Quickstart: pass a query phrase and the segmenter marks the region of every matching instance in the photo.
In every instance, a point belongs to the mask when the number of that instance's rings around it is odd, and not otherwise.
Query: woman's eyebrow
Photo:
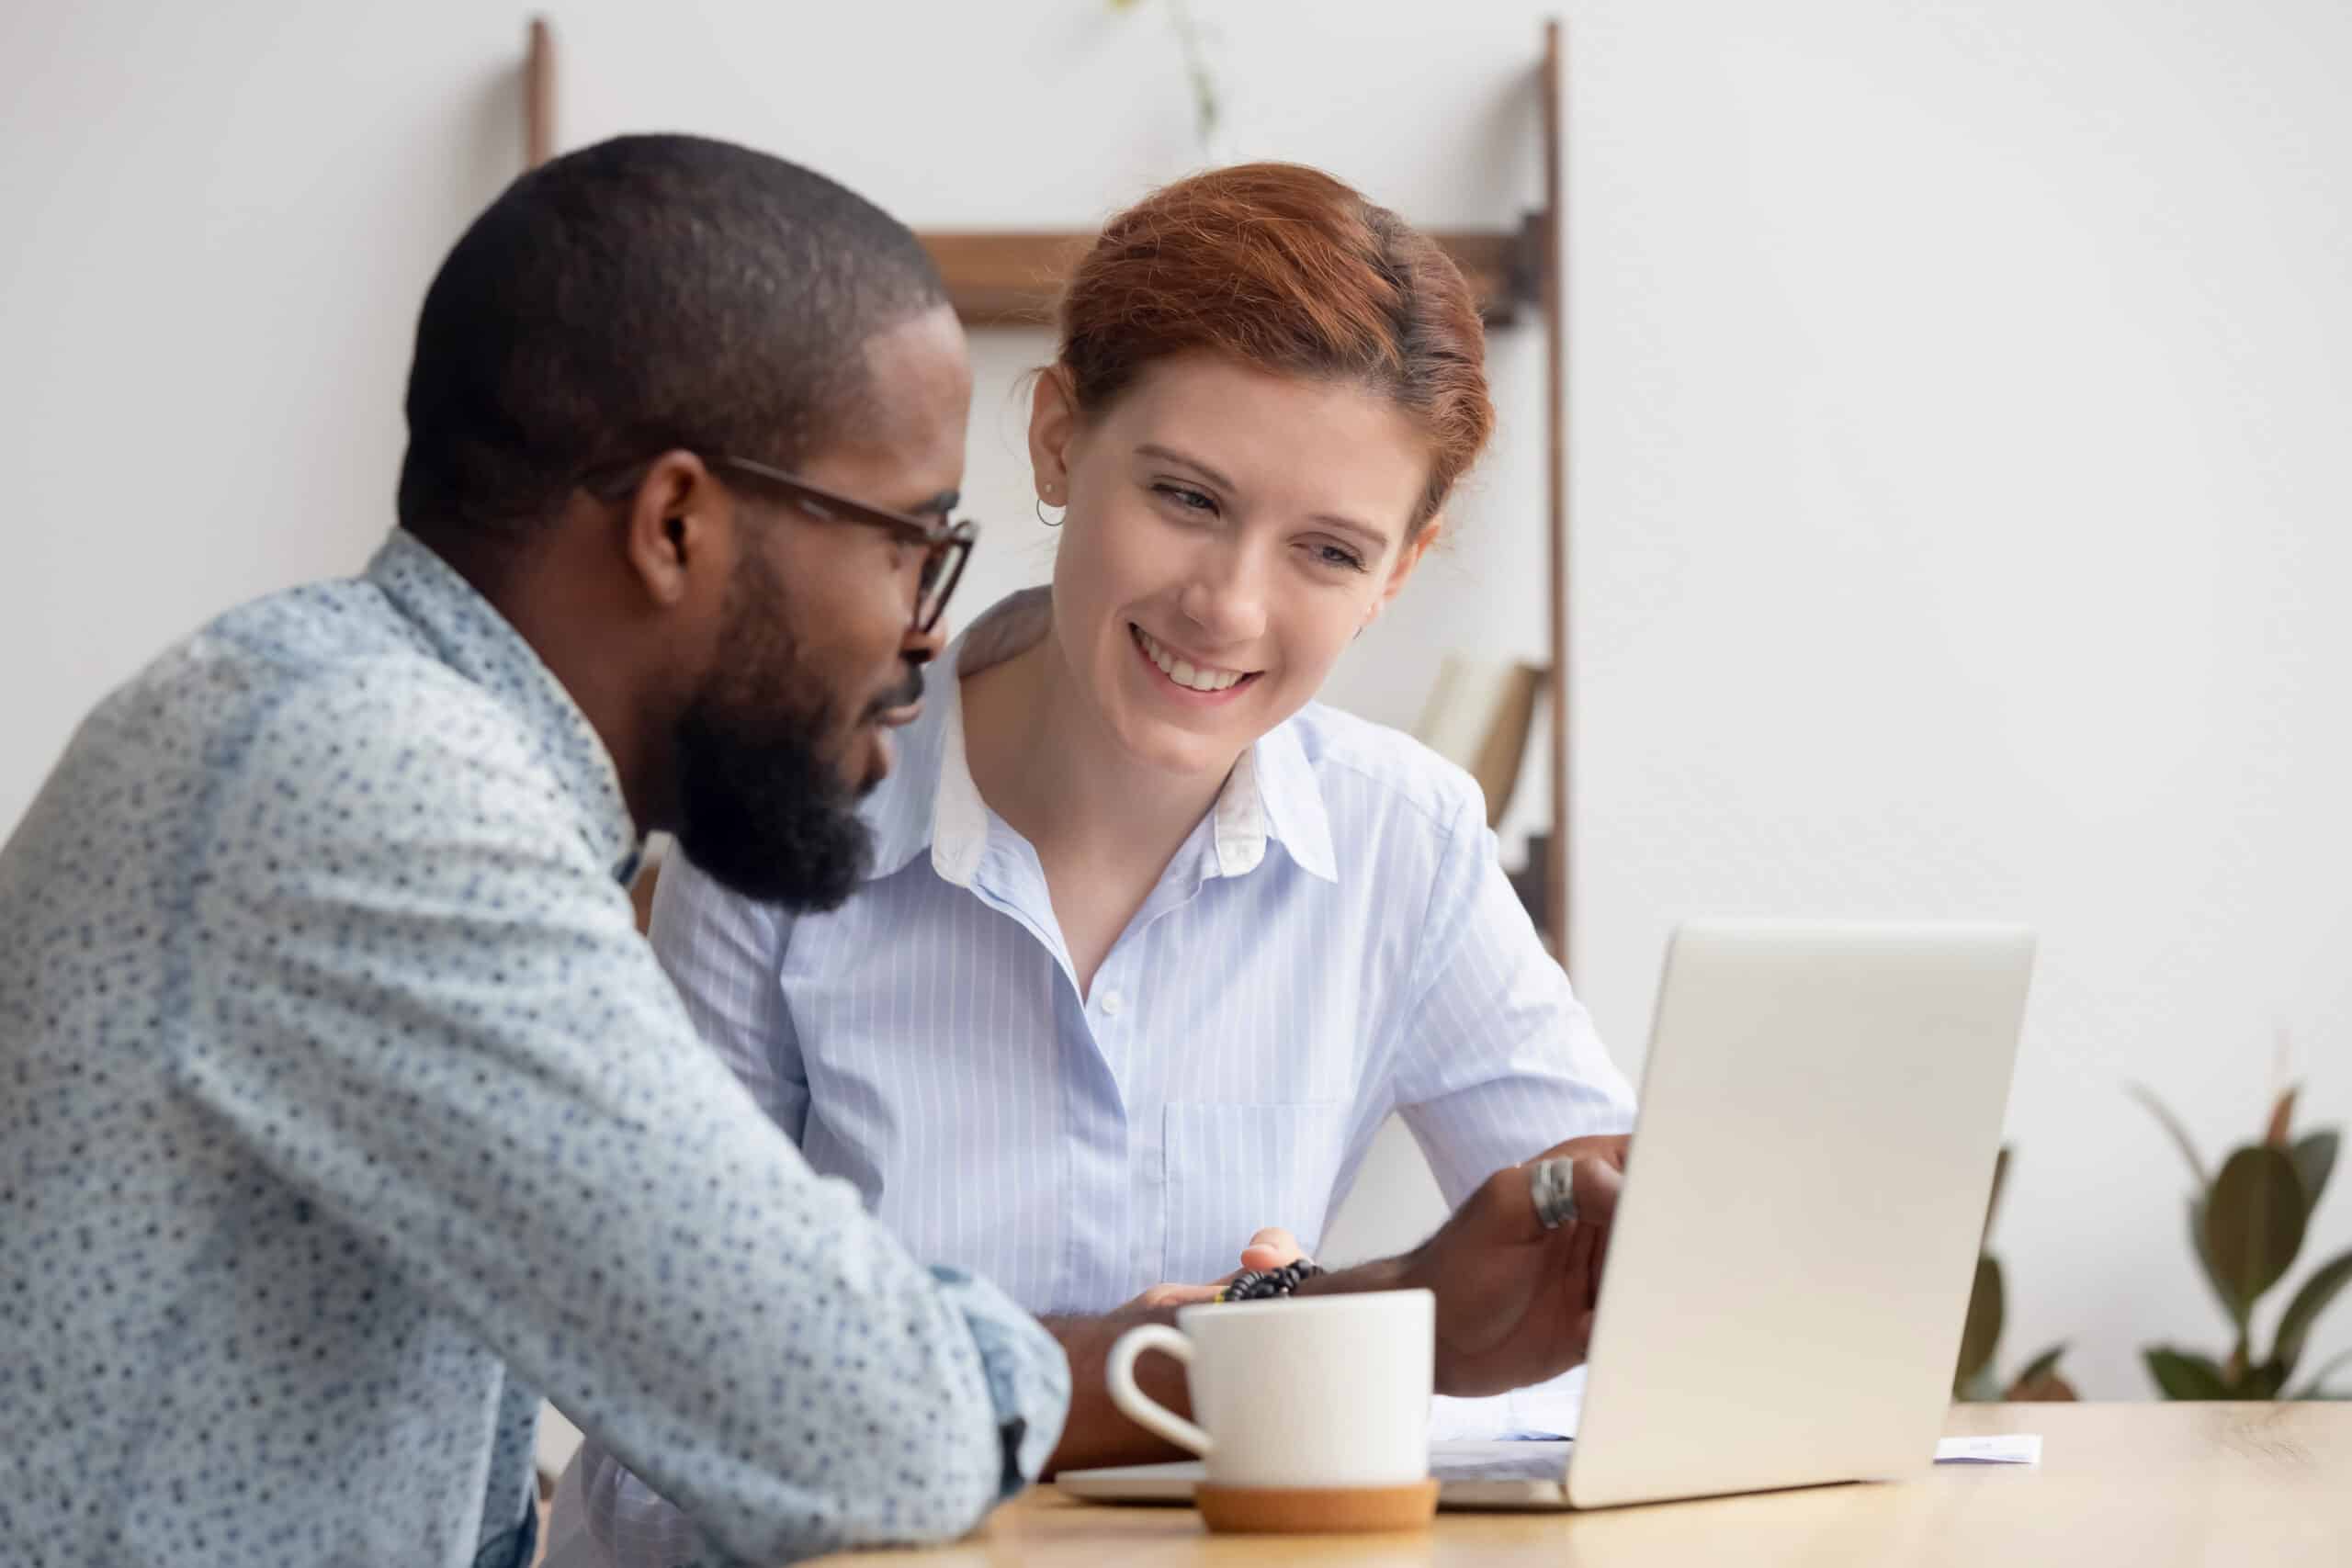
[[[1385,550],[1389,542],[1389,536],[1383,531],[1372,525],[1340,515],[1329,513],[1317,513],[1312,520],[1340,531],[1354,535],[1366,544],[1375,555]]]
[[[1145,443],[1135,448],[1136,455],[1170,461],[1191,468],[1214,484],[1229,491],[1238,490],[1236,485],[1215,468],[1198,459],[1158,444]]]

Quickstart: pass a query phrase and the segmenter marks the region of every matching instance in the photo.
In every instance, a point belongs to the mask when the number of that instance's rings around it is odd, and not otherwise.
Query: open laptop
[[[1431,1458],[1443,1506],[1578,1508],[1917,1474],[1929,1466],[1943,1421],[2000,1137],[2034,950],[2030,931],[1993,926],[1707,922],[1680,927],[1669,946],[1642,1089],[1639,1117],[1597,1312],[1580,1425],[1574,1442],[1437,1444]],[[1065,1472],[1057,1483],[1076,1496],[1106,1501],[1184,1501],[1204,1472],[1196,1461]]]

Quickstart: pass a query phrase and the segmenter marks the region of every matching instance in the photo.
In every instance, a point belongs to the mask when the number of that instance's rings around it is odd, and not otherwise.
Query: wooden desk
[[[1044,1487],[999,1510],[978,1536],[946,1548],[827,1559],[859,1568],[891,1562],[937,1567],[1144,1568],[1162,1564],[1311,1564],[1332,1568],[1418,1568],[1421,1565],[1671,1568],[1734,1563],[1748,1568],[1872,1568],[1878,1564],[1948,1564],[1954,1568],[2150,1568],[2180,1563],[2267,1568],[2352,1563],[2352,1403],[2290,1404],[2052,1404],[1955,1406],[1946,1429],[1952,1434],[2040,1432],[2046,1440],[2039,1467],[1941,1466],[1914,1483],[1839,1486],[1579,1514],[1441,1514],[1430,1532],[1385,1537],[1210,1538],[1191,1508],[1085,1506]]]

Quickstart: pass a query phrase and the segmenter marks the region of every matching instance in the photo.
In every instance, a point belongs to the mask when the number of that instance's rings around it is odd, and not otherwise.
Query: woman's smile
[[[1193,706],[1218,706],[1238,699],[1242,693],[1255,683],[1263,671],[1223,667],[1194,660],[1131,622],[1127,625],[1130,637],[1148,672],[1151,684],[1170,699]]]

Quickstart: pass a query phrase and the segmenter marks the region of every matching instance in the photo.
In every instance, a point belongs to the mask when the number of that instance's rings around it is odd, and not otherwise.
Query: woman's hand
[[[1269,1227],[1256,1232],[1240,1254],[1240,1270],[1245,1271],[1266,1271],[1307,1259],[1295,1235],[1281,1227]],[[1229,1283],[1235,1276],[1229,1275],[1218,1284]]]
[[[1304,1251],[1292,1233],[1281,1227],[1268,1227],[1256,1232],[1240,1253],[1238,1271],[1272,1269],[1305,1258]],[[1155,1284],[1126,1303],[1122,1312],[1161,1309],[1209,1302],[1237,1276],[1233,1272],[1206,1285],[1170,1283]]]

